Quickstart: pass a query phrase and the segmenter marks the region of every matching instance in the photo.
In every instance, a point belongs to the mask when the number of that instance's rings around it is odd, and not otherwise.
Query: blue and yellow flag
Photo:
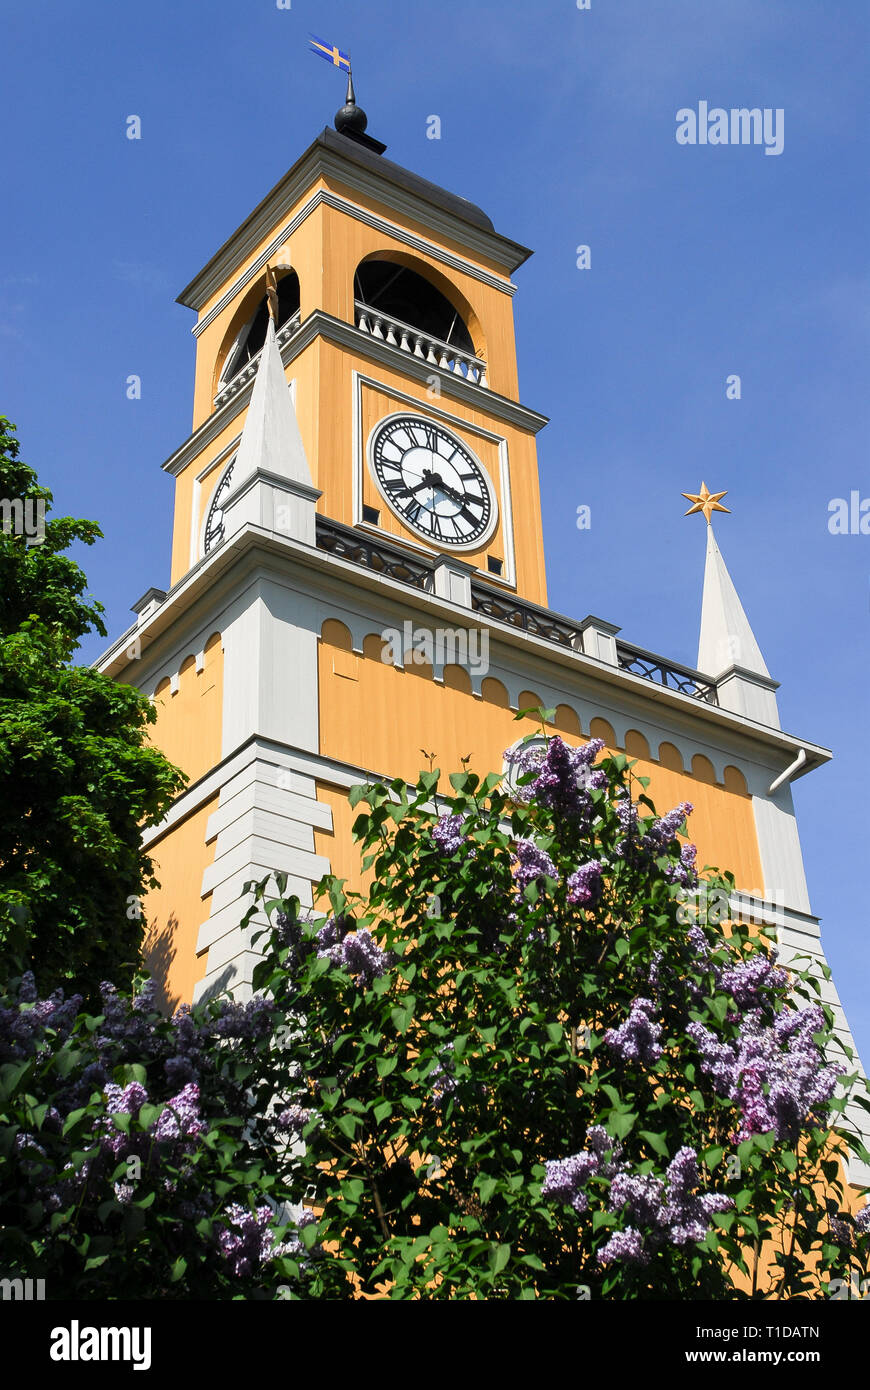
[[[349,54],[345,53],[335,46],[326,43],[312,34],[309,40],[312,51],[337,67],[349,72],[351,66]]]

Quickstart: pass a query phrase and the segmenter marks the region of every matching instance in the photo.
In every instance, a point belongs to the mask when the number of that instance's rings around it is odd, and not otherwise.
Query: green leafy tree
[[[83,636],[94,629],[105,637],[101,605],[86,594],[86,575],[66,552],[75,540],[90,546],[102,534],[94,522],[50,516],[52,493],[39,485],[34,471],[21,461],[13,425],[0,416],[0,498],[7,503],[0,532],[0,972],[4,977],[33,964],[44,992],[68,980],[92,999],[102,978],[130,984],[143,935],[138,901],[154,881],[152,863],[141,847],[142,828],[160,821],[186,779],[148,741],[147,732],[156,715],[145,696],[71,660]],[[45,522],[27,533],[17,525],[26,498],[34,521],[39,503]]]

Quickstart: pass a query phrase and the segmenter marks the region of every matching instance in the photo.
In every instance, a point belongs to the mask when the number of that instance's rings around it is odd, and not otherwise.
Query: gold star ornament
[[[720,499],[727,495],[727,490],[715,493],[709,492],[706,483],[702,482],[700,491],[698,495],[685,493],[681,494],[693,504],[686,512],[685,516],[697,512],[702,512],[708,525],[711,525],[711,515],[713,511],[718,511],[730,513],[730,509],[721,505]]]

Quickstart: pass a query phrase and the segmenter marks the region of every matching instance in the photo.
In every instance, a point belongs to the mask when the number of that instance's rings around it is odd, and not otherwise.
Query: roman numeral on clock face
[[[387,491],[393,499],[397,499],[410,496],[412,495],[412,489],[406,484],[402,478],[387,480],[384,485]]]

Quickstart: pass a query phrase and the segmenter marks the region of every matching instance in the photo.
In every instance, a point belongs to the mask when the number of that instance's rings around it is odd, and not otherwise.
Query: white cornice
[[[433,374],[440,375],[443,394],[464,402],[478,412],[485,411],[497,419],[536,434],[549,422],[547,417],[488,389],[480,387],[449,371],[440,371],[427,362],[364,333],[349,323],[318,310],[308,316],[297,331],[281,347],[282,365],[287,366],[320,334],[368,359],[397,370],[425,385]],[[249,403],[253,388],[253,378],[245,386],[211,414],[203,423],[160,467],[175,477],[214,440]]]
[[[388,206],[400,217],[424,224],[434,233],[465,245],[471,253],[503,264],[508,275],[531,254],[528,249],[497,233],[478,226],[429,202],[420,190],[404,190],[388,176],[375,173],[329,148],[318,139],[177,297],[179,302],[199,311],[241,261],[250,255],[272,226],[287,214],[319,176],[335,178],[358,193]],[[355,205],[339,200],[348,210]]]
[[[755,758],[774,768],[782,754],[791,762],[802,747],[808,758],[803,770],[807,772],[831,759],[830,750],[650,681],[579,652],[550,643],[421,590],[404,585],[381,574],[361,568],[332,554],[248,524],[214,553],[202,560],[169,592],[165,601],[136,631],[143,660],[149,645],[163,634],[222,577],[231,578],[226,572],[242,560],[236,583],[246,582],[262,561],[307,568],[319,572],[326,581],[372,592],[385,600],[397,600],[405,611],[413,608],[430,617],[440,618],[449,626],[475,626],[488,629],[493,640],[523,652],[527,661],[560,666],[622,691],[623,697],[649,706],[654,703],[699,729],[706,728],[708,740],[718,729],[729,739],[756,746]],[[124,634],[93,665],[113,677],[119,677],[132,665],[125,646],[129,634]]]

